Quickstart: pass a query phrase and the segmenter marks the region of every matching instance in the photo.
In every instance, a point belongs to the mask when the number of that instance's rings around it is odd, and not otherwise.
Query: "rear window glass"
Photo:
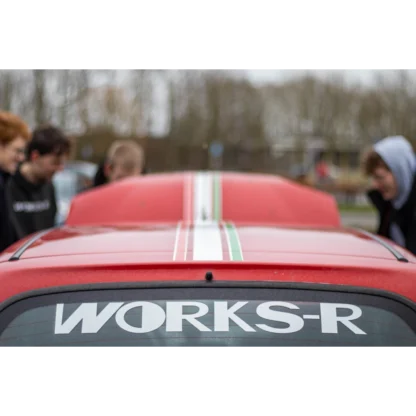
[[[377,296],[303,290],[263,289],[247,288],[173,288],[169,289],[132,289],[100,290],[44,295],[19,301],[2,310],[0,314],[0,345],[7,346],[220,346],[416,346],[415,313],[413,309],[399,302]]]

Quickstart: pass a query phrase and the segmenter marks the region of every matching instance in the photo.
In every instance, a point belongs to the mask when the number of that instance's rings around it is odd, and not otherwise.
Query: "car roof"
[[[361,231],[338,228],[318,228],[265,226],[207,222],[193,223],[180,222],[169,224],[139,224],[98,227],[72,227],[68,226],[45,232],[13,245],[0,255],[0,301],[26,290],[33,290],[50,286],[129,281],[186,281],[202,279],[205,270],[213,270],[217,280],[300,282],[347,285],[388,290],[416,301],[416,259],[412,254],[394,244]]]
[[[341,222],[336,202],[332,196],[309,187],[303,186],[279,176],[247,173],[223,172],[210,172],[182,172],[146,175],[127,179],[109,185],[105,185],[82,193],[73,199],[66,223],[70,225],[111,225],[124,222],[155,222],[196,221],[200,219],[233,221],[237,223],[266,223],[284,225],[325,226],[340,226]],[[97,209],[97,207],[111,207],[111,209]]]
[[[170,224],[153,223],[107,226],[81,226],[77,227],[65,226],[48,231],[31,243],[20,255],[20,259],[45,258],[60,256],[106,254],[131,253],[137,262],[148,262],[150,256],[154,263],[176,261],[181,257],[187,261],[225,261],[230,260],[230,250],[238,251],[238,255],[245,261],[267,263],[278,263],[286,254],[296,254],[301,262],[301,256],[309,255],[317,258],[336,257],[340,263],[353,262],[360,258],[367,259],[374,262],[381,261],[398,261],[395,252],[413,260],[414,256],[392,243],[388,242],[388,248],[366,232],[352,229],[336,228],[287,227],[255,224],[239,225],[229,222],[207,222],[193,223],[179,222]],[[16,248],[16,244],[0,257],[0,261],[11,255]],[[231,253],[232,258],[236,253]]]

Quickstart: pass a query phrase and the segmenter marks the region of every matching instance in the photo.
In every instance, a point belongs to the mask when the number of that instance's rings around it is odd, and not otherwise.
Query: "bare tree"
[[[2,70],[0,73],[0,108],[6,111],[12,111],[12,103],[15,85],[12,72],[7,70]]]
[[[346,83],[339,73],[325,79],[319,78],[310,72],[300,74],[296,79],[278,84],[263,86],[252,85],[245,78],[226,71],[95,71],[75,70],[0,71],[0,105],[2,109],[16,111],[32,125],[52,121],[74,133],[82,134],[97,128],[104,128],[116,133],[134,135],[151,135],[162,118],[167,120],[167,133],[173,144],[184,148],[188,146],[205,150],[217,139],[227,146],[267,147],[266,140],[272,143],[284,138],[296,139],[299,149],[307,147],[309,138],[318,136],[324,139],[329,148],[338,149],[345,144],[350,144],[359,149],[379,138],[393,134],[403,134],[411,140],[416,139],[416,75],[415,71],[377,72],[374,85],[359,86]]]
[[[77,99],[74,104],[77,118],[79,122],[81,128],[84,132],[89,130],[90,126],[90,111],[88,103],[88,99],[90,92],[90,75],[89,71],[85,70],[74,71],[73,78],[74,86],[77,92]]]
[[[71,102],[71,76],[69,70],[62,70],[57,72],[57,87],[59,91],[57,95],[62,97],[61,101],[57,109],[58,115],[58,121],[61,128],[67,129],[69,125],[69,106]]]
[[[34,90],[33,103],[35,115],[35,120],[36,124],[42,124],[48,121],[47,95],[47,85],[46,87],[47,80],[46,70],[33,70],[34,86]]]

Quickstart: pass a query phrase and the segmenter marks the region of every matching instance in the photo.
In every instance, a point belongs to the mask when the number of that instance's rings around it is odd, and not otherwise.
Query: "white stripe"
[[[184,259],[185,261],[187,257],[188,247],[189,236],[190,228],[191,227],[187,226],[186,231],[185,243],[184,254]]]
[[[173,257],[173,261],[175,261],[176,260],[178,245],[179,238],[181,230],[181,222],[179,222],[177,227],[175,241]]]
[[[219,261],[223,260],[223,256],[221,238],[221,232],[219,224],[215,223],[209,224],[194,225],[193,244],[193,260],[204,261]]]
[[[225,224],[226,223],[222,223],[222,226],[225,234],[228,247],[229,254],[230,260],[231,262],[233,259],[231,247],[231,244],[228,230]]]
[[[212,211],[212,175],[207,172],[198,172],[196,176],[194,183],[194,220],[196,223],[201,222],[212,221],[213,214]]]

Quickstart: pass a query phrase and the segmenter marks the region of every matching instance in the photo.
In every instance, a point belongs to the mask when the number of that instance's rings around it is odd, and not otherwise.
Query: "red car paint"
[[[173,174],[158,174],[129,179],[78,195],[73,201],[66,224],[71,225],[96,225],[144,222],[176,222],[182,220],[195,221],[195,201],[197,197],[195,190],[198,183],[198,173],[175,173]],[[336,203],[333,197],[322,192],[303,186],[282,178],[269,175],[233,173],[220,173],[219,178],[221,209],[221,220],[237,223],[251,223],[332,227],[340,226],[340,218]]]
[[[110,282],[202,281],[207,270],[213,271],[215,281],[300,282],[353,286],[385,290],[404,296],[416,303],[416,259],[412,254],[390,242],[387,247],[371,237],[358,231],[344,229],[339,226],[339,215],[332,197],[279,179],[261,175],[242,175],[229,173],[221,176],[221,204],[215,206],[210,215],[220,210],[220,220],[198,218],[203,207],[209,203],[200,194],[200,206],[195,205],[195,196],[191,197],[193,174],[150,175],[144,179],[128,180],[80,195],[75,200],[66,226],[47,232],[32,241],[33,235],[15,244],[0,254],[0,302],[23,292],[49,287]],[[16,261],[9,260],[24,244],[28,243]],[[391,249],[405,257],[407,262],[398,261]]]

